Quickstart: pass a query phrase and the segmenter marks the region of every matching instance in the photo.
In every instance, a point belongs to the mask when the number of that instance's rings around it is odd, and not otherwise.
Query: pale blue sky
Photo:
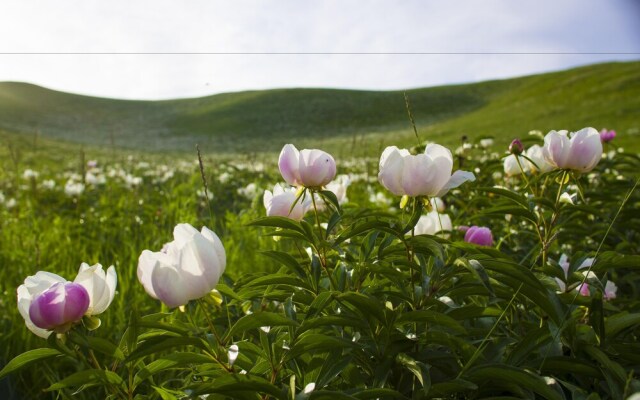
[[[328,1],[278,0],[237,0],[224,2],[208,0],[162,0],[144,1],[122,0],[3,0],[0,4],[0,80],[26,81],[61,90],[107,97],[154,99],[199,96],[222,92],[281,87],[328,87],[370,89],[398,89],[468,82],[530,74],[604,61],[640,59],[640,0],[430,0],[418,1],[334,0]],[[385,53],[491,53],[636,53],[632,54],[381,54],[286,54],[85,54],[90,53],[268,53],[272,52]],[[10,54],[6,53],[84,53],[80,54]]]

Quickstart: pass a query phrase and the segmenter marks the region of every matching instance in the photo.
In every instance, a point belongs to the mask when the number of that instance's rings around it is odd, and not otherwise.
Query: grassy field
[[[197,142],[207,151],[219,153],[278,151],[284,143],[293,142],[302,147],[322,147],[340,154],[374,155],[384,146],[391,144],[414,144],[415,140],[407,116],[402,91],[366,91],[323,89],[282,89],[221,94],[200,98],[162,101],[128,101],[82,96],[54,91],[28,84],[0,82],[0,129],[91,145],[165,151],[192,151]],[[421,138],[455,146],[464,134],[473,140],[488,136],[494,137],[498,144],[507,144],[514,137],[525,136],[529,130],[578,129],[587,126],[615,129],[620,133],[617,143],[631,150],[637,150],[640,136],[640,62],[598,64],[559,72],[496,81],[407,90]]]
[[[362,398],[411,398],[421,386],[427,398],[482,398],[511,395],[518,398],[581,399],[600,392],[603,398],[623,398],[640,389],[637,377],[640,307],[640,232],[638,179],[640,63],[602,64],[563,72],[476,84],[408,91],[421,140],[433,140],[455,150],[463,133],[474,140],[493,135],[494,146],[471,146],[456,163],[477,176],[443,198],[453,229],[444,236],[416,235],[400,230],[420,215],[420,201],[401,211],[400,201],[376,180],[382,146],[416,144],[401,93],[296,89],[219,95],[198,99],[151,102],[98,99],[55,92],[27,84],[0,83],[0,307],[0,370],[21,352],[55,345],[30,333],[16,307],[16,288],[37,271],[50,271],[72,280],[81,262],[115,266],[118,274],[117,292],[97,331],[76,330],[97,343],[111,343],[128,356],[124,362],[103,346],[95,365],[85,364],[81,357],[57,357],[40,361],[0,379],[0,398],[106,398],[110,388],[80,375],[98,369],[111,370],[131,398],[181,398],[196,388],[213,393],[210,399],[257,398],[255,393],[216,395],[229,377],[247,379],[238,391],[269,388],[284,393],[273,398],[325,398],[347,390],[362,390]],[[213,323],[191,303],[184,312],[169,309],[146,294],[135,273],[143,249],[161,250],[178,222],[210,227],[220,236],[226,250],[227,266],[221,279],[224,304],[212,311]],[[348,175],[347,201],[336,211],[309,212],[301,223],[264,220],[263,192],[283,180],[277,167],[279,149],[288,141],[300,148],[318,146],[334,154],[339,174]],[[606,154],[593,172],[568,176],[562,171],[507,177],[502,167],[507,143],[515,136],[526,138],[525,145],[542,144],[541,138],[527,135],[530,129],[578,129],[588,125],[618,130],[618,137],[604,148]],[[193,346],[165,347],[165,341],[210,339],[213,324],[227,340],[207,345],[226,362],[228,344],[241,346],[235,371],[218,368],[210,361],[160,369],[133,388],[131,375],[172,357],[192,356]],[[459,228],[472,225],[491,227],[493,248],[473,247]],[[585,275],[577,270],[588,257],[597,257],[589,293],[578,295],[578,286]],[[194,145],[201,144],[203,171],[209,186],[207,198]],[[239,320],[253,315],[259,323],[231,332]],[[58,390],[42,391],[72,376],[83,378]],[[284,369],[269,360],[282,354],[294,354]],[[617,284],[617,298],[603,298],[605,283]],[[146,351],[157,343],[159,349],[129,360],[135,348]],[[317,383],[315,397],[300,394],[311,383]],[[150,328],[124,334],[144,319]],[[562,271],[560,259],[569,256],[571,270]],[[328,301],[321,312],[310,307],[320,300]],[[273,324],[257,319],[275,313]],[[560,201],[563,191],[576,205]],[[388,392],[364,394],[381,387]],[[283,328],[282,321],[300,328]]]

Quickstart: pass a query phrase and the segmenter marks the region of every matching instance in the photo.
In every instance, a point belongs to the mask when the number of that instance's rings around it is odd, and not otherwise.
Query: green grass
[[[342,154],[374,156],[382,146],[416,144],[407,115],[402,91],[366,91],[323,89],[283,89],[220,94],[201,98],[160,101],[129,101],[90,97],[59,92],[23,83],[0,82],[0,129],[91,145],[122,147],[141,150],[192,151],[197,142],[207,151],[220,153],[276,151],[290,141],[301,147],[321,147]],[[474,140],[489,135],[505,146],[512,138],[525,136],[530,129],[546,131],[553,129],[576,130],[586,126],[614,128],[620,134],[615,142],[632,151],[639,150],[640,124],[640,62],[598,64],[564,71],[504,80],[407,90],[422,140],[432,140],[450,146],[456,145],[463,134]]]

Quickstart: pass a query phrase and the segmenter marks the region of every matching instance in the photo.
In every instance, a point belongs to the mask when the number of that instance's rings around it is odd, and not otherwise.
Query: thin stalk
[[[548,249],[550,246],[552,241],[555,236],[551,236],[551,232],[556,222],[559,215],[558,209],[559,205],[559,202],[562,192],[567,175],[567,170],[563,170],[555,202],[554,209],[549,225],[545,229],[544,236],[544,240],[542,244],[542,265],[543,269],[547,262]]]
[[[329,279],[332,290],[336,290],[338,286],[337,285],[329,271],[326,262],[326,253],[320,251],[320,248],[314,246],[318,255],[321,265],[325,271]],[[322,228],[320,223],[319,216],[315,199],[314,192],[311,192],[312,205],[313,205],[316,222],[318,229],[320,242],[323,238]]]
[[[421,146],[422,142],[420,140],[415,122],[411,109],[410,103],[408,95],[404,91],[403,95],[404,95],[405,104],[411,124],[413,128],[414,133],[416,137],[418,146]]]
[[[198,144],[196,144],[197,156],[198,156],[199,166],[201,176],[204,188],[205,198],[207,202],[209,213],[210,220],[213,220],[213,211],[208,192],[208,186],[205,173],[202,159],[200,149]]]
[[[521,171],[526,184],[526,188],[528,188],[532,193],[535,197],[535,194],[532,185],[531,185],[523,166],[520,160],[520,156],[519,155],[515,155],[516,160],[519,167]]]
[[[212,333],[216,339],[217,343],[222,347],[226,346],[225,345],[223,341],[221,340],[213,323],[208,314],[206,307],[205,308],[206,305],[203,299],[198,299],[198,304],[199,304],[207,322]]]

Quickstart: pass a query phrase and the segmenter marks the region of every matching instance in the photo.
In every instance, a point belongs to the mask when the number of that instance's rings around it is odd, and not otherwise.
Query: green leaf
[[[161,358],[150,363],[141,369],[136,375],[134,379],[134,386],[137,386],[141,382],[153,375],[157,373],[168,369],[181,367],[191,365],[197,365],[213,363],[215,362],[208,356],[197,353],[187,352],[182,353],[175,353],[164,356]]]
[[[495,187],[481,187],[476,189],[479,190],[477,191],[496,194],[509,200],[517,204],[526,209],[528,209],[528,203],[526,198],[520,194],[507,189]]]
[[[167,390],[163,388],[156,386],[152,386],[153,388],[160,396],[162,400],[176,400],[179,398]]]
[[[342,218],[341,214],[337,211],[333,213],[329,219],[327,226],[326,232],[327,238],[329,235],[336,226],[341,222]]]
[[[478,217],[482,215],[498,215],[503,216],[508,214],[522,217],[530,221],[534,224],[537,224],[537,219],[536,215],[527,209],[521,207],[507,206],[496,206],[498,207],[493,207],[483,210],[482,214],[479,214]]]
[[[406,240],[417,254],[422,254],[431,255],[440,259],[443,260],[445,259],[445,253],[442,245],[432,238],[434,237],[430,235],[419,235],[411,237]]]
[[[326,291],[319,294],[312,302],[309,307],[307,311],[307,319],[311,319],[317,315],[329,304],[334,300],[334,293]]]
[[[158,336],[160,337],[155,337],[145,340],[138,344],[136,350],[130,354],[125,360],[126,363],[152,354],[163,352],[175,347],[191,346],[205,350],[209,350],[209,346],[202,338],[190,337]]]
[[[548,325],[543,326],[543,327],[531,329],[525,336],[525,337],[519,340],[516,346],[509,356],[509,360],[508,364],[515,365],[519,365],[537,352],[540,352],[542,347],[551,340],[551,335],[549,331]]]
[[[332,205],[335,210],[340,210],[340,205],[336,195],[332,191],[328,190],[323,190],[318,192],[317,192],[323,199],[326,202]]]
[[[220,283],[218,283],[215,288],[217,290],[223,295],[237,301],[243,301],[243,299],[228,286],[224,284]]]
[[[399,353],[396,357],[396,361],[407,369],[417,378],[421,385],[425,394],[428,392],[431,386],[431,380],[428,369],[425,365],[415,360],[407,355],[403,353]]]
[[[313,318],[309,318],[305,319],[298,330],[298,334],[313,329],[324,326],[351,326],[363,329],[367,328],[368,325],[363,322],[363,321],[348,317],[336,315],[331,315],[329,316],[320,316]]]
[[[377,301],[363,294],[354,292],[341,293],[335,298],[342,303],[347,303],[355,307],[360,313],[362,318],[366,320],[371,315],[380,321],[384,321],[384,313],[381,304]]]
[[[298,338],[292,346],[291,349],[287,355],[287,359],[292,359],[304,354],[311,354],[342,349],[351,348],[357,345],[351,341],[323,334],[309,333],[299,336]]]
[[[390,398],[399,399],[406,399],[408,398],[397,391],[391,389],[385,388],[374,388],[370,389],[366,389],[352,394],[354,398],[361,400],[378,399],[392,399]]]
[[[94,350],[98,352],[109,356],[117,360],[123,361],[125,357],[122,351],[114,344],[105,339],[97,337],[82,335],[78,334],[74,332],[68,335],[69,340],[72,342],[80,345]]]
[[[57,356],[63,354],[59,351],[51,348],[40,348],[38,349],[31,350],[17,356],[7,363],[0,372],[0,379],[11,373],[19,370],[36,362]]]
[[[601,365],[603,371],[607,371],[612,372],[618,381],[619,385],[624,385],[626,381],[626,373],[623,367],[619,364],[611,360],[603,351],[596,347],[589,345],[584,346],[584,351],[588,354]]]
[[[462,263],[466,268],[474,273],[482,284],[487,290],[491,298],[495,298],[495,294],[488,275],[481,263],[476,260],[464,260]]]
[[[513,384],[534,392],[546,399],[551,400],[563,400],[563,397],[546,383],[544,379],[525,370],[506,365],[494,364],[496,365],[484,365],[473,368],[467,372],[465,378],[479,385],[483,384],[490,385],[490,381],[503,382]]]
[[[324,390],[317,390],[319,391],[314,391],[309,394],[309,400],[353,400],[358,398],[347,394],[343,392]]]
[[[252,287],[255,286],[283,285],[295,287],[300,287],[311,291],[311,287],[304,281],[300,279],[287,274],[270,274],[265,276],[259,277],[247,283],[246,286]]]
[[[226,338],[228,339],[236,335],[241,334],[249,330],[259,328],[263,326],[268,326],[272,327],[277,326],[299,326],[298,322],[289,319],[282,315],[271,312],[260,312],[247,315],[239,319],[233,326],[227,334]]]
[[[605,320],[605,328],[608,339],[611,340],[616,336],[626,329],[630,327],[637,327],[640,323],[640,313],[634,313],[630,314],[625,312],[616,314],[610,317]]]
[[[604,315],[603,304],[603,300],[601,292],[598,292],[598,294],[593,296],[592,301],[590,306],[589,319],[589,323],[593,328],[598,337],[600,343],[604,343],[606,339],[605,333]]]
[[[439,397],[444,397],[455,394],[460,394],[466,391],[476,390],[478,387],[477,385],[471,382],[461,379],[454,379],[449,381],[437,383],[432,385],[429,394],[430,398]]]
[[[447,315],[431,310],[417,310],[415,311],[410,311],[402,313],[396,320],[396,324],[403,324],[419,322],[425,322],[447,328],[459,333],[466,333],[466,329],[453,318]]]
[[[287,267],[291,271],[295,273],[300,277],[304,277],[308,275],[308,274],[296,259],[292,256],[290,254],[278,251],[263,251],[259,253],[262,254],[277,261]]]
[[[560,325],[564,315],[562,307],[557,295],[546,288],[535,276],[529,269],[513,262],[506,260],[500,260],[491,258],[481,255],[476,255],[478,260],[486,270],[491,271],[493,277],[500,282],[509,286],[516,291],[519,289],[522,294],[527,297],[543,310],[556,324]]]
[[[303,235],[306,233],[299,223],[289,218],[276,216],[268,216],[259,218],[247,224],[249,226],[274,227],[297,232]]]
[[[414,229],[419,220],[422,215],[423,204],[421,200],[417,198],[413,198],[413,207],[411,216],[409,220],[402,230],[402,233],[405,234],[409,232]]]
[[[255,396],[256,392],[270,395],[277,399],[286,399],[286,393],[264,379],[256,376],[249,375],[227,374],[217,378],[211,383],[201,384],[193,387],[194,392],[193,395],[199,396],[199,395],[216,393],[228,395],[232,398],[246,398],[247,393]]]
[[[597,379],[603,379],[603,376],[600,370],[589,362],[579,358],[561,356],[556,357],[550,357],[546,358],[540,368],[543,373],[553,375],[573,374],[579,376],[585,376]]]
[[[398,238],[402,238],[403,234],[397,230],[393,228],[388,221],[373,220],[375,221],[369,221],[355,225],[350,229],[344,232],[336,238],[335,243],[339,244],[355,236],[368,231],[375,229],[389,233]]]
[[[48,388],[44,390],[49,391],[53,391],[65,388],[82,386],[87,387],[99,385],[113,385],[120,386],[123,382],[122,378],[114,372],[110,371],[94,369],[85,370],[75,373],[52,385]]]

